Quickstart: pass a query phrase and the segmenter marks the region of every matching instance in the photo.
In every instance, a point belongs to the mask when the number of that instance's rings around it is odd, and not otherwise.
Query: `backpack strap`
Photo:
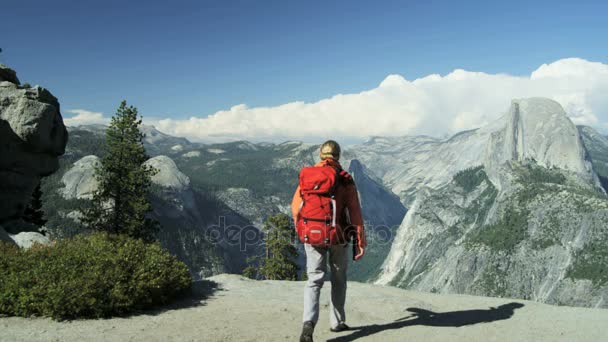
[[[342,169],[339,172],[340,177],[344,180],[345,180],[347,184],[350,183],[354,182],[354,181],[351,175],[346,171]]]

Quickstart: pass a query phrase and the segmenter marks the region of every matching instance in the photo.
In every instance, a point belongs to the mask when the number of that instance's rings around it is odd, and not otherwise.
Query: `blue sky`
[[[0,61],[16,69],[21,80],[47,87],[59,98],[63,109],[84,109],[111,115],[123,97],[136,106],[145,116],[178,119],[206,116],[239,104],[246,104],[250,107],[274,106],[295,101],[313,102],[339,94],[357,93],[376,87],[390,74],[398,74],[410,81],[433,73],[444,75],[458,68],[495,74],[528,75],[542,64],[570,57],[606,63],[608,54],[607,1],[287,1],[66,1],[10,1],[3,1],[0,25]]]

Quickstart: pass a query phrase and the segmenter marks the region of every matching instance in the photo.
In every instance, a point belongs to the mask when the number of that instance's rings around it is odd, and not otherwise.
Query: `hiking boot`
[[[330,328],[330,331],[333,332],[340,332],[345,331],[350,329],[350,327],[344,323],[340,323],[337,327],[333,328]]]
[[[308,322],[304,322],[301,335],[300,338],[300,342],[313,342],[313,338],[314,326],[313,322],[307,321]]]

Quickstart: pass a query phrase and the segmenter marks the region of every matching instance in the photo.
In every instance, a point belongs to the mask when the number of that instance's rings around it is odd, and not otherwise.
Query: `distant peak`
[[[548,98],[534,97],[536,98],[516,99],[512,100],[509,112],[502,120],[506,119],[504,130],[504,137],[501,156],[501,161],[512,160],[535,160],[541,165],[547,167],[557,167],[586,175],[590,174],[584,159],[584,154],[577,128],[568,117],[561,105],[557,102]],[[491,154],[501,149],[495,146],[488,150]]]
[[[513,99],[511,102],[512,106],[514,105],[521,106],[535,106],[535,109],[544,109],[545,111],[560,112],[560,111],[565,113],[561,105],[556,101],[552,99],[543,97],[532,97],[530,98]]]
[[[180,171],[174,161],[169,157],[164,155],[160,155],[147,160],[144,164],[159,171],[152,177],[152,181],[156,184],[166,188],[170,188],[178,191],[182,191],[186,189],[190,186],[190,179]]]

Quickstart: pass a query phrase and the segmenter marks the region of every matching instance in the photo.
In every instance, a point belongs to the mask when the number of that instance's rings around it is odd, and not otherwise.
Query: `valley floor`
[[[327,315],[330,286],[329,281],[323,290],[321,319],[314,334],[317,341],[503,341],[603,341],[608,335],[608,310],[551,306],[527,301],[454,295],[437,295],[353,282],[349,284],[347,307],[348,322],[354,330],[337,334],[329,332]],[[38,318],[30,319],[11,317],[0,318],[0,341],[223,341],[297,341],[301,329],[302,282],[254,281],[234,275],[219,275],[197,284],[195,296],[163,310],[122,318],[60,322]]]

